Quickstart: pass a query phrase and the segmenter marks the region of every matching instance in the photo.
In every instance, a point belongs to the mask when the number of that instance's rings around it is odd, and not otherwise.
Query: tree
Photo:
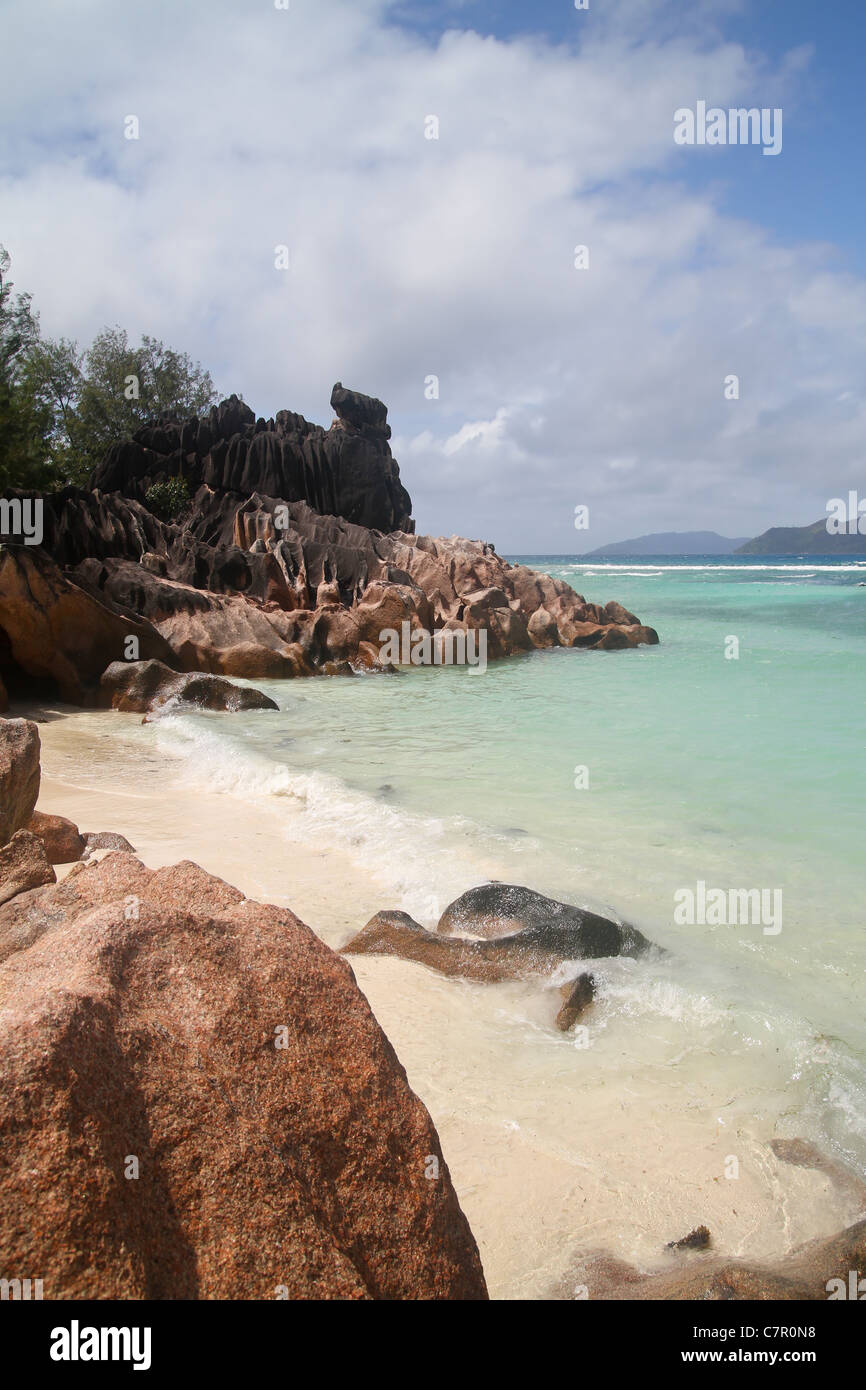
[[[13,294],[8,253],[0,245],[0,490],[12,487],[46,490],[70,482],[85,486],[91,472],[112,445],[163,414],[185,418],[207,412],[219,400],[209,373],[188,356],[165,346],[161,340],[144,335],[138,347],[130,345],[126,331],[119,327],[104,330],[85,353],[70,339],[44,339],[29,294]]]
[[[77,411],[83,383],[82,369],[83,357],[75,342],[62,338],[56,341],[40,338],[28,350],[22,373],[22,382],[38,410],[44,429],[52,476],[59,482],[82,481],[84,470],[76,453]]]
[[[14,285],[9,278],[11,260],[4,247],[0,246],[0,487],[40,488],[50,484],[53,478],[52,458],[50,441],[52,414],[30,379],[27,369],[29,358],[39,341],[39,319],[32,309],[30,294],[13,294]]]
[[[111,444],[164,414],[185,418],[207,412],[218,400],[210,374],[186,354],[167,348],[161,340],[144,335],[139,347],[131,347],[125,330],[115,327],[99,334],[84,358],[83,377],[71,438],[75,454],[88,471],[98,464]]]

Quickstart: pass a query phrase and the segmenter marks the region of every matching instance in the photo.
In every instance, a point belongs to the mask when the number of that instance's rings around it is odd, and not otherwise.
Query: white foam
[[[435,924],[448,902],[479,881],[479,860],[484,851],[483,832],[464,817],[436,818],[398,809],[326,773],[296,771],[240,744],[222,731],[218,732],[189,714],[164,718],[156,728],[159,750],[180,762],[184,782],[260,805],[286,798],[281,821],[283,835],[294,843],[323,842],[340,847],[383,887],[392,903],[426,924]],[[515,848],[507,837],[496,837],[512,855]]]

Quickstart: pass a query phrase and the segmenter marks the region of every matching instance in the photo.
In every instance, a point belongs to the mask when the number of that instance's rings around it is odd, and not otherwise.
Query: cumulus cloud
[[[225,0],[149,4],[12,0],[4,14],[5,80],[1,94],[0,239],[10,248],[17,285],[33,290],[46,330],[88,340],[107,322],[154,334],[202,359],[224,391],[239,390],[262,415],[286,406],[325,422],[334,379],[382,397],[390,405],[395,449],[421,530],[490,537],[503,549],[565,551],[644,531],[711,527],[735,535],[818,518],[827,497],[865,482],[861,394],[866,288],[835,266],[832,247],[778,243],[762,227],[725,215],[718,188],[696,188],[689,161],[711,159],[721,181],[731,176],[731,161],[761,159],[754,149],[694,150],[673,145],[673,111],[700,98],[719,105],[783,106],[792,119],[808,55],[795,52],[776,69],[722,37],[709,23],[737,5],[714,0],[685,26],[673,7],[627,0],[571,46],[527,36],[502,40],[461,28],[462,6],[453,7],[453,28],[435,41],[403,28],[386,0],[292,0],[289,11]],[[577,504],[589,505],[593,529],[576,536],[571,521]],[[290,271],[274,269],[274,247],[289,246]],[[124,117],[140,121],[140,140],[124,139]],[[740,378],[740,399],[725,400],[724,379]],[[575,270],[575,246],[589,247],[589,269]],[[439,139],[425,139],[425,120],[437,116]],[[424,395],[430,374],[439,377],[438,400]]]

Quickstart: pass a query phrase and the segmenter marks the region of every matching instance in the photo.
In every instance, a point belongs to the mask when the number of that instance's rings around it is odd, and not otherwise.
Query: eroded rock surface
[[[0,1269],[40,1271],[46,1299],[277,1299],[485,1299],[486,1290],[476,1245],[457,1201],[435,1129],[357,986],[350,968],[289,911],[245,900],[240,893],[189,863],[151,873],[130,854],[111,854],[97,866],[75,866],[61,884],[19,893],[0,913]]]

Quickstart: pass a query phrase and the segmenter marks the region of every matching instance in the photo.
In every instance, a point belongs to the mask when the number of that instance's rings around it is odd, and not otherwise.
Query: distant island
[[[726,538],[713,531],[692,531],[685,532],[655,533],[606,545],[587,553],[587,557],[638,556],[726,555],[738,552],[738,548],[750,543],[747,538]]]
[[[825,518],[805,527],[773,527],[758,537],[743,543],[735,553],[742,555],[866,555],[866,535],[857,533],[832,534],[828,532]]]

